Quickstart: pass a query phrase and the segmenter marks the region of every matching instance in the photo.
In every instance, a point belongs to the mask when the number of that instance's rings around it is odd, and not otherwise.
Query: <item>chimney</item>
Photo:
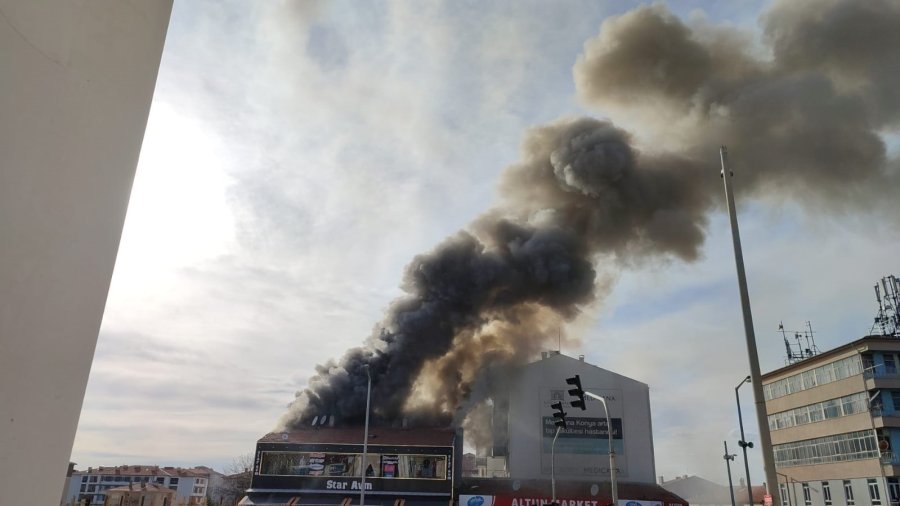
[[[147,488],[147,482],[143,481],[141,483],[141,489],[144,490]]]
[[[578,356],[579,360],[583,362],[584,362],[585,356],[582,354]]]
[[[129,491],[133,491],[133,482],[129,482],[128,485]]]
[[[88,473],[92,473],[93,472],[93,468],[91,467],[88,468]]]

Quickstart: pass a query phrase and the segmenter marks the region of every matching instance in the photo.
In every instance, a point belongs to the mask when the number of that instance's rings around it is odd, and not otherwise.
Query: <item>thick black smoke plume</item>
[[[707,214],[722,202],[717,146],[729,144],[742,193],[787,199],[833,212],[897,205],[898,161],[888,159],[881,134],[899,126],[900,110],[900,3],[894,1],[794,0],[776,3],[763,18],[763,42],[771,57],[756,57],[750,36],[710,25],[687,26],[661,6],[643,7],[604,22],[598,37],[587,42],[574,70],[580,97],[640,132],[640,151],[630,135],[610,122],[593,119],[568,120],[531,130],[524,141],[522,161],[506,170],[500,183],[500,205],[429,253],[416,257],[407,268],[403,286],[407,295],[392,304],[378,329],[361,348],[351,350],[339,361],[322,365],[281,421],[285,427],[301,424],[317,414],[333,414],[346,423],[361,421],[365,409],[366,365],[374,378],[373,413],[384,421],[409,417],[415,423],[460,423],[469,409],[489,396],[492,385],[503,379],[508,368],[530,360],[559,327],[611,287],[595,278],[597,261],[626,267],[657,258],[696,259],[703,242]]]

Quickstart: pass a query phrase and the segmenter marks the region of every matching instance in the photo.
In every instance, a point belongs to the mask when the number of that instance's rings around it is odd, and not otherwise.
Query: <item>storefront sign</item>
[[[551,502],[551,498],[540,497],[474,495],[459,495],[459,506],[548,506]],[[557,502],[562,506],[603,506],[609,502],[599,498],[558,498]],[[617,506],[663,506],[662,501],[620,499]],[[668,506],[682,506],[679,504],[671,504]]]
[[[619,506],[662,506],[662,503],[659,501],[637,500],[620,499],[618,502]]]
[[[361,490],[361,481],[352,480],[337,480],[331,479],[326,481],[325,486],[326,490]],[[369,491],[373,489],[373,482],[365,482],[365,490]]]

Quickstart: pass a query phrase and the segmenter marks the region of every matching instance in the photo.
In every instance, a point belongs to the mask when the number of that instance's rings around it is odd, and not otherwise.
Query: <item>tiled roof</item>
[[[269,433],[260,439],[259,443],[288,443],[361,445],[364,437],[364,427],[310,427],[296,429],[286,432]],[[414,446],[452,446],[455,435],[454,429],[420,428],[399,429],[395,428],[369,428],[369,445]]]
[[[104,475],[127,476],[170,476],[175,477],[179,476],[190,477],[209,477],[209,472],[204,468],[196,468],[190,469],[186,468],[150,466],[146,465],[124,465],[120,466],[106,466],[92,467],[85,471],[75,471],[72,475]]]
[[[129,487],[129,485],[125,485],[108,489],[107,492],[114,491],[146,491],[157,492],[162,491],[175,493],[175,491],[163,486],[151,483],[143,483],[141,484],[135,484]]]

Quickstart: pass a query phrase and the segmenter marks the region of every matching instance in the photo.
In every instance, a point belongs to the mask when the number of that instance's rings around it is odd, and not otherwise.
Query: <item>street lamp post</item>
[[[618,505],[618,498],[616,478],[615,451],[613,446],[612,429],[609,412],[607,407],[606,400],[602,397],[587,391],[583,391],[585,395],[601,402],[603,406],[606,415],[608,439],[609,453],[612,501],[612,505]]]
[[[361,471],[360,504],[360,506],[365,506],[365,495],[367,451],[370,406],[371,388],[371,374],[368,364],[364,366],[367,374],[367,393],[366,408],[364,432],[363,452],[362,456]]]
[[[750,479],[747,452],[747,447],[753,448],[753,443],[746,442],[742,420],[739,392],[739,388],[745,383],[749,383],[751,379],[749,375],[739,383],[735,389],[736,398],[739,421],[741,439],[738,443],[743,452],[743,460],[744,460],[748,494],[749,500],[748,504],[752,506],[753,504],[752,488]]]
[[[736,456],[735,454],[728,454],[727,441],[724,441],[725,452],[724,457],[726,464],[728,476],[730,497],[732,506],[736,506],[734,494],[732,477],[730,467],[730,461],[734,460]]]

